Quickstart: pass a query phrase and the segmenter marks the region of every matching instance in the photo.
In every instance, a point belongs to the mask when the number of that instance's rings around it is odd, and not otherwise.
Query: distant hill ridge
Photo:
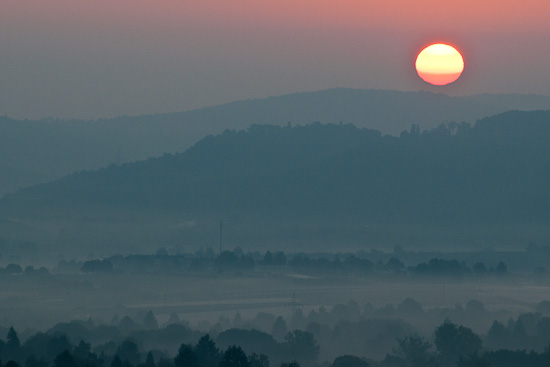
[[[0,232],[9,244],[17,240],[49,244],[48,249],[66,246],[62,251],[135,251],[156,244],[171,246],[190,244],[196,247],[218,244],[217,228],[220,218],[224,221],[224,246],[246,246],[250,248],[331,248],[336,244],[346,244],[354,248],[366,243],[390,246],[408,244],[425,247],[494,245],[524,247],[530,240],[542,245],[550,243],[550,111],[512,111],[479,120],[474,126],[464,123],[449,123],[423,132],[415,125],[398,137],[348,124],[311,124],[304,126],[253,125],[246,130],[227,130],[220,135],[206,137],[184,152],[121,165],[114,165],[95,171],[81,171],[52,182],[20,190],[0,200]]]
[[[312,124],[305,126],[252,125],[247,131],[225,131],[222,135],[206,137],[185,152],[120,166],[113,165],[95,172],[83,171],[54,182],[25,189],[7,197],[4,202],[43,207],[81,207],[102,205],[107,207],[156,208],[176,208],[185,212],[252,212],[268,216],[283,213],[304,216],[333,216],[360,218],[370,222],[403,221],[444,221],[550,221],[550,111],[519,112],[513,111],[480,120],[473,128],[465,123],[450,123],[422,133],[415,127],[398,137],[386,136],[375,130],[358,128],[350,124]]]
[[[125,116],[97,121],[69,121],[50,119],[35,121],[19,121],[4,117],[0,119],[0,195],[18,188],[56,179],[72,172],[84,169],[96,169],[112,163],[132,162],[167,153],[182,152],[207,135],[220,133],[227,129],[244,129],[253,124],[309,124],[316,121],[324,123],[353,123],[359,127],[379,130],[384,134],[398,135],[401,131],[410,129],[411,124],[419,124],[421,129],[431,129],[443,122],[474,122],[480,118],[513,109],[529,110],[538,109],[550,109],[550,97],[535,95],[478,95],[463,97],[454,97],[426,92],[404,92],[388,90],[369,90],[337,88],[313,92],[305,92],[261,99],[241,101],[191,111],[144,116],[130,117]]]

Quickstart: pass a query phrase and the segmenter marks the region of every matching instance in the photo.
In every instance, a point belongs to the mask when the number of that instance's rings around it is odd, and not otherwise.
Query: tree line
[[[275,365],[282,367],[319,366],[342,367],[366,367],[370,366],[391,367],[431,366],[452,367],[482,366],[506,367],[519,366],[540,367],[547,366],[550,361],[550,341],[542,352],[528,351],[524,349],[484,349],[482,339],[470,329],[447,320],[434,330],[432,342],[414,333],[409,334],[396,338],[394,348],[383,358],[377,360],[350,354],[342,354],[337,356],[330,362],[319,360],[320,348],[310,332],[295,330],[287,334],[283,343],[278,344],[278,349],[265,354],[254,350],[269,350],[270,346],[264,344],[268,339],[261,335],[254,335],[255,330],[250,330],[246,349],[237,344],[246,332],[238,329],[228,330],[233,333],[226,336],[236,342],[221,350],[209,334],[204,334],[195,342],[181,343],[174,357],[169,357],[167,353],[159,350],[143,351],[137,340],[126,338],[119,342],[112,341],[108,343],[111,351],[107,353],[107,348],[92,348],[91,344],[81,339],[78,343],[73,345],[65,334],[36,333],[28,338],[24,343],[20,342],[17,332],[11,327],[7,333],[6,341],[0,340],[0,366],[5,367],[179,367],[267,367]],[[253,340],[259,336],[260,340]]]

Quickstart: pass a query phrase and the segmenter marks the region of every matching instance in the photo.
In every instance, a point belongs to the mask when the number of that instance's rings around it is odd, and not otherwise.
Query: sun
[[[464,62],[461,54],[457,49],[447,44],[437,43],[424,48],[418,55],[415,64],[416,69],[419,77],[428,83],[440,86],[449,84],[457,80],[461,75],[464,69]]]

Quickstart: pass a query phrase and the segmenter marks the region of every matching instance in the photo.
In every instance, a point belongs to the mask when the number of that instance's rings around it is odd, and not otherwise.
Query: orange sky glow
[[[546,0],[391,0],[341,0],[337,1],[303,0],[93,0],[1,0],[0,12],[0,113],[23,118],[50,116],[87,118],[178,111],[237,100],[336,87],[409,90],[430,89],[416,74],[414,63],[419,52],[431,43],[448,43],[460,49],[467,67],[460,79],[439,91],[457,95],[462,94],[508,92],[550,94],[550,76],[546,70],[550,60],[550,49],[540,46],[550,40],[550,2]]]
[[[325,28],[329,27],[376,28],[390,29],[401,28],[425,29],[441,27],[455,31],[470,27],[487,30],[502,27],[504,31],[512,28],[548,30],[547,15],[550,8],[544,1],[536,0],[513,1],[509,0],[450,0],[443,2],[436,0],[396,0],[392,1],[382,0],[365,1],[361,0],[342,0],[335,2],[312,0],[289,0],[267,1],[243,0],[211,0],[207,1],[185,0],[161,0],[152,2],[148,0],[105,0],[85,1],[63,0],[34,1],[4,0],[0,17],[1,21],[28,22],[52,21],[71,22],[82,22],[96,24],[109,23],[123,25],[136,20],[145,27],[149,21],[160,21],[183,26],[239,26],[294,27],[298,28],[313,27]]]

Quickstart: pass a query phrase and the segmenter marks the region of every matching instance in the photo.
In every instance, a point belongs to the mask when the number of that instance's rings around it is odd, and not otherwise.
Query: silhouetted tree
[[[507,274],[508,270],[507,269],[507,265],[502,261],[500,261],[497,265],[495,270],[497,275],[503,275]]]
[[[109,272],[113,270],[113,266],[111,262],[107,259],[102,259],[104,260],[91,260],[87,261],[82,265],[81,270],[82,271],[86,273],[92,273]]]
[[[88,358],[88,357],[91,352],[91,344],[87,343],[82,340],[80,340],[79,344],[75,347],[73,351],[73,355],[78,358],[84,359]]]
[[[53,360],[56,356],[60,354],[66,350],[72,350],[72,346],[70,342],[65,334],[57,335],[52,337],[47,341],[46,345],[47,355],[49,360]]]
[[[140,355],[139,351],[138,346],[133,340],[129,339],[125,339],[118,347],[116,353],[123,363],[126,361],[135,366],[140,362]]]
[[[21,346],[20,341],[16,332],[13,327],[10,327],[10,328],[7,334],[6,344],[5,346],[7,359],[14,360],[14,361],[18,359]]]
[[[207,334],[200,338],[195,348],[195,352],[200,366],[203,367],[218,367],[221,357],[219,350],[208,334]]]
[[[385,266],[385,269],[393,273],[397,273],[401,272],[405,269],[405,265],[397,258],[393,257],[388,260],[388,261]]]
[[[124,316],[120,321],[118,325],[120,329],[124,332],[126,332],[136,330],[140,327],[139,326],[133,319],[128,316]]]
[[[157,367],[174,367],[173,360],[171,359],[165,358],[161,358],[158,362]]]
[[[251,367],[248,359],[241,347],[235,346],[231,346],[224,352],[219,367]]]
[[[197,355],[195,353],[193,346],[186,344],[182,344],[179,348],[178,353],[174,360],[174,365],[177,367],[199,367],[200,365],[198,361]]]
[[[406,366],[413,367],[418,367],[427,366],[431,364],[432,357],[429,351],[431,344],[423,339],[423,338],[416,335],[413,335],[397,339],[399,347],[393,350],[393,353],[401,358],[406,362]]]
[[[423,311],[422,307],[420,303],[411,298],[407,298],[401,302],[398,306],[397,309],[398,311],[406,316],[413,317],[418,317],[422,315],[423,315]]]
[[[511,336],[505,325],[495,320],[489,329],[487,333],[486,342],[487,347],[494,349],[503,349],[507,348],[510,342],[510,338]]]
[[[147,354],[144,367],[155,367],[155,363],[153,355],[151,351],[150,350]]]
[[[284,348],[288,354],[304,364],[312,364],[317,358],[320,349],[311,332],[299,330],[295,330],[292,332],[288,332],[285,338],[287,340],[284,344]]]
[[[460,357],[469,358],[475,355],[480,351],[482,344],[481,338],[474,333],[470,329],[463,326],[458,326],[449,322],[445,322],[435,330],[435,345],[440,356],[445,363],[449,365],[453,365],[457,363]]]
[[[273,256],[271,252],[269,251],[267,251],[264,256],[263,263],[265,265],[273,265]]]
[[[360,358],[356,356],[348,355],[344,355],[336,358],[335,359],[332,364],[332,367],[369,367],[369,365],[365,360]]]
[[[7,274],[20,274],[24,271],[23,270],[20,265],[11,263],[7,265],[4,271]]]
[[[260,354],[252,353],[248,358],[250,366],[251,367],[269,367],[269,358],[265,355],[264,354]]]
[[[115,355],[111,363],[110,367],[123,367],[123,365],[122,361],[118,355]]]
[[[280,341],[284,340],[284,338],[288,331],[285,320],[280,316],[279,315],[273,324],[271,333],[276,340]]]
[[[77,365],[73,357],[69,351],[67,350],[66,350],[61,353],[55,358],[53,363],[53,367],[77,367]]]
[[[158,323],[156,318],[151,310],[149,310],[144,317],[143,322],[144,326],[148,329],[157,329],[158,327]]]
[[[278,251],[274,253],[273,258],[273,264],[275,265],[282,266],[287,265],[287,257],[283,252],[279,251]]]
[[[32,354],[27,360],[25,363],[25,367],[50,367],[50,364],[42,358],[38,359],[36,359]],[[1,366],[2,366],[1,362],[0,365]]]

